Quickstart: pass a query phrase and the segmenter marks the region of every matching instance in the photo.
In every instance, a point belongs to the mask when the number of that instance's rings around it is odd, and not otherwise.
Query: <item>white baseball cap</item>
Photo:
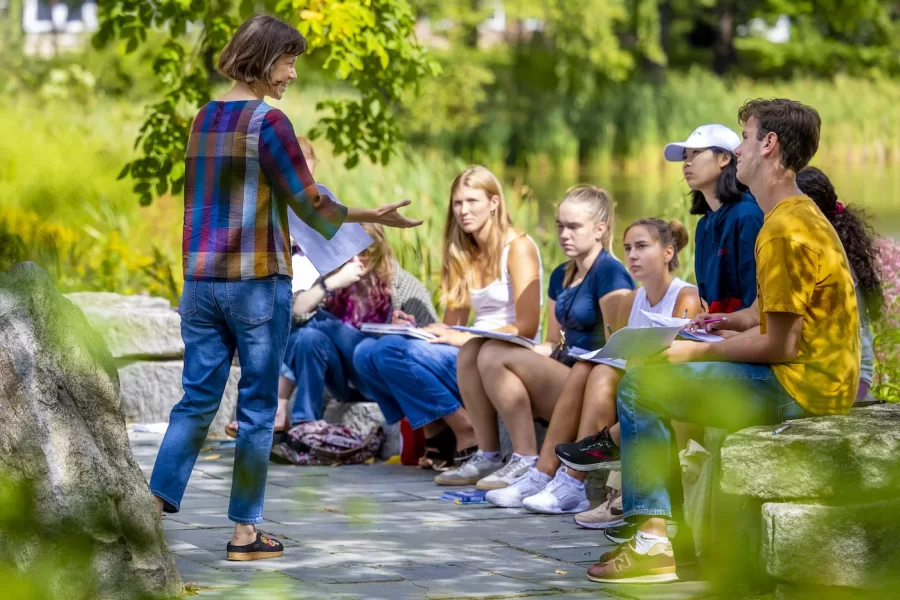
[[[664,156],[667,161],[674,162],[681,162],[684,158],[684,149],[721,148],[733,152],[741,142],[740,136],[728,127],[720,124],[707,124],[696,128],[685,142],[671,143],[665,147]]]

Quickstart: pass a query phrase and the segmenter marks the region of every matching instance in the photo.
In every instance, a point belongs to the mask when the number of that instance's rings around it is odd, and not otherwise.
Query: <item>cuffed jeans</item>
[[[441,344],[430,344],[424,341],[395,335],[390,335],[379,338],[369,338],[358,345],[354,354],[354,365],[362,386],[361,392],[379,404],[387,423],[392,424],[406,417],[413,428],[419,428],[459,410],[462,405],[456,374],[456,363],[460,348]]]
[[[683,498],[677,447],[670,420],[693,423],[734,431],[752,426],[779,423],[784,420],[809,416],[784,389],[769,366],[719,362],[699,362],[638,367],[626,374],[620,382],[617,397],[618,415],[621,431],[622,493],[625,518],[639,515],[673,517],[673,498],[680,510]]]
[[[165,512],[178,512],[190,475],[222,397],[236,350],[239,356],[241,372],[238,388],[237,421],[239,425],[235,451],[233,478],[228,516],[234,523],[259,524],[262,519],[268,460],[271,449],[277,400],[278,379],[290,327],[291,305],[291,279],[278,276],[248,281],[186,281],[179,309],[185,351],[183,377],[184,396],[171,410],[169,425],[158,454],[150,482],[151,493],[165,501]]]
[[[321,419],[324,411],[324,393],[326,387],[339,402],[351,402],[365,400],[358,391],[363,389],[353,363],[354,350],[367,337],[361,331],[320,310],[314,318],[291,332],[284,361],[293,373],[297,386],[297,390],[291,414],[291,423],[296,424]]]

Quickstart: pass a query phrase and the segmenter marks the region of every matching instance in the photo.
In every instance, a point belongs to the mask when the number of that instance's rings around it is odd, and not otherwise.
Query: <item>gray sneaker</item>
[[[481,479],[503,467],[502,458],[491,459],[485,456],[483,452],[479,449],[469,460],[457,467],[442,473],[435,477],[434,481],[437,485],[450,486],[475,484]]]
[[[506,464],[501,468],[492,474],[479,480],[476,485],[476,489],[489,491],[507,487],[514,481],[527,473],[529,468],[534,464],[533,460],[527,460],[519,454],[514,453]]]

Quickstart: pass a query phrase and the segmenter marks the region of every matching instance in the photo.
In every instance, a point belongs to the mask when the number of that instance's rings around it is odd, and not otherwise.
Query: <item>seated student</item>
[[[377,401],[388,423],[394,423],[406,416],[414,429],[425,428],[427,451],[419,466],[443,471],[470,458],[477,451],[474,432],[466,410],[462,407],[457,380],[457,358],[461,347],[474,336],[450,329],[450,325],[467,325],[470,310],[474,310],[474,327],[507,332],[532,338],[538,334],[541,302],[541,263],[538,249],[532,239],[510,224],[499,180],[484,166],[472,166],[456,177],[452,184],[445,229],[442,271],[442,301],[447,307],[443,321],[427,327],[437,338],[428,342],[397,335],[368,339],[358,346],[354,356],[354,365],[364,386],[363,392]]]
[[[594,581],[619,583],[676,581],[675,559],[666,531],[666,517],[672,516],[673,504],[682,502],[680,470],[673,446],[672,419],[733,430],[811,415],[844,414],[850,410],[858,390],[860,356],[859,323],[853,277],[839,237],[815,203],[797,188],[796,176],[814,154],[818,146],[821,121],[816,110],[789,99],[751,100],[740,109],[739,118],[743,126],[743,141],[737,149],[739,180],[747,184],[766,216],[756,244],[759,325],[718,343],[676,341],[660,357],[661,364],[640,366],[627,373],[620,384],[616,402],[620,422],[624,517],[638,527],[633,539],[589,569],[588,576]],[[731,327],[745,322],[739,312],[728,316]]]
[[[594,434],[597,439],[608,439],[610,429],[616,422],[616,390],[624,372],[608,365],[579,361],[571,370],[556,404],[538,461],[525,475],[505,488],[488,492],[486,499],[492,504],[504,507],[523,507],[532,512],[556,514],[586,511],[589,504],[584,485],[586,474],[561,467],[555,452],[555,445]],[[629,272],[642,286],[619,300],[616,319],[611,320],[617,330],[627,325],[633,327],[652,326],[652,322],[640,311],[682,318],[694,316],[700,309],[700,300],[696,287],[674,276],[673,272],[679,267],[678,252],[688,244],[688,232],[679,221],[666,222],[659,219],[642,219],[629,226],[624,235],[625,259]],[[616,437],[618,428],[613,428],[612,436]]]
[[[667,161],[681,162],[685,180],[692,191],[691,214],[702,215],[696,226],[694,265],[699,294],[710,313],[729,313],[751,306],[755,301],[757,292],[755,266],[754,245],[763,221],[763,212],[745,186],[737,180],[735,148],[740,144],[740,137],[731,129],[719,124],[698,126],[685,142],[667,144],[663,154]]]
[[[525,473],[538,458],[533,418],[549,419],[574,359],[568,356],[569,346],[585,348],[601,347],[605,341],[604,322],[612,322],[617,300],[634,288],[633,281],[621,263],[610,254],[613,225],[613,203],[607,191],[587,185],[579,185],[570,189],[558,208],[557,227],[559,243],[570,260],[555,269],[549,283],[550,312],[547,342],[536,346],[534,350],[496,340],[473,339],[466,343],[459,354],[457,379],[463,402],[471,418],[480,451],[463,464],[438,476],[434,481],[442,485],[477,485],[478,489],[497,489],[505,486]],[[499,412],[512,440],[513,454],[505,466],[501,463],[497,418]]]
[[[874,232],[865,217],[865,213],[851,206],[845,206],[840,202],[831,182],[819,168],[807,166],[797,174],[797,184],[801,191],[812,199],[835,229],[847,256],[854,279],[860,324],[861,353],[860,380],[856,400],[860,401],[866,398],[873,379],[874,364],[873,337],[870,322],[881,318],[884,306],[884,293]]]

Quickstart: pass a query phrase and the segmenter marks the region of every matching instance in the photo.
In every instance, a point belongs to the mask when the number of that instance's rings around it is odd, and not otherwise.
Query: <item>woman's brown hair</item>
[[[220,73],[230,79],[250,84],[262,81],[268,84],[272,84],[271,75],[272,67],[283,54],[299,55],[306,51],[307,44],[305,38],[292,26],[274,17],[266,15],[256,15],[243,23],[220,54],[217,67]]]

